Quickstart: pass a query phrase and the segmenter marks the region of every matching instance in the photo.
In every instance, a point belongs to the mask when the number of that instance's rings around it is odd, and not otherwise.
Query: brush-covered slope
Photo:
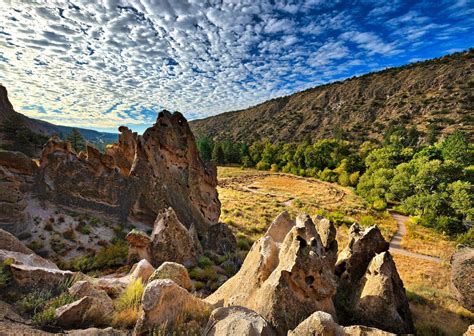
[[[193,131],[198,136],[205,136],[221,140],[226,139],[245,141],[259,140],[265,138],[274,141],[292,141],[339,136],[354,140],[381,139],[390,126],[415,126],[419,131],[436,136],[459,129],[473,135],[474,87],[474,49],[464,52],[454,54],[440,58],[390,69],[317,87],[285,97],[274,99],[244,110],[225,113],[190,123]]]

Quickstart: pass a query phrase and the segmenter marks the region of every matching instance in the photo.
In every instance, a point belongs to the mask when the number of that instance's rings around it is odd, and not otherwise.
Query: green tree
[[[201,158],[204,162],[208,162],[212,160],[213,143],[212,139],[211,139],[207,137],[197,137],[196,142],[197,148]]]
[[[214,147],[212,153],[212,160],[217,164],[224,164],[225,162],[224,152],[222,146],[222,144],[218,142],[217,141],[214,145]]]
[[[472,191],[472,186],[469,182],[465,181],[459,181],[459,180],[452,183],[447,186],[448,193],[450,194],[451,206],[456,214],[461,216],[463,219],[472,220],[474,213],[474,195]]]
[[[469,149],[468,143],[466,137],[464,133],[460,131],[456,131],[441,142],[439,145],[444,160],[450,160],[458,163],[464,165],[468,165],[472,159],[472,154]]]
[[[71,132],[68,136],[66,140],[71,143],[72,148],[78,153],[81,151],[84,151],[86,146],[86,142],[84,138],[77,128],[73,128]]]

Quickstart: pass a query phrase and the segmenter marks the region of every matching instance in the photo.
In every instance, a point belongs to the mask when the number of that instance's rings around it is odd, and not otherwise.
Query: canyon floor
[[[218,191],[222,206],[221,220],[230,225],[237,237],[239,247],[249,246],[264,233],[272,221],[281,211],[286,210],[292,215],[302,212],[322,214],[338,224],[337,237],[340,248],[346,245],[348,228],[355,220],[363,226],[378,225],[388,242],[396,235],[398,228],[396,219],[387,211],[379,212],[367,209],[362,199],[355,194],[353,190],[312,178],[308,178],[279,173],[274,173],[236,167],[218,167]],[[452,295],[449,283],[450,273],[450,259],[455,247],[455,242],[451,241],[445,236],[418,225],[412,225],[409,220],[405,224],[406,232],[401,239],[400,248],[413,253],[393,253],[397,268],[404,283],[417,330],[420,335],[437,335],[441,332],[446,335],[461,335],[474,321],[474,315],[459,305]],[[435,257],[439,259],[422,258],[423,256]]]

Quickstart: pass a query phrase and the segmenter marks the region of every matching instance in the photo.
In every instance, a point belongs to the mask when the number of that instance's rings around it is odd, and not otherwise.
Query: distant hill
[[[356,141],[371,139],[381,140],[386,132],[393,126],[414,126],[426,135],[437,136],[459,129],[466,131],[472,139],[473,132],[474,106],[474,49],[431,60],[389,69],[320,86],[284,97],[273,99],[253,107],[238,111],[230,112],[190,122],[191,127],[196,136],[210,137],[217,140],[252,141],[266,138],[272,141],[298,142],[308,139],[316,139],[339,136]]]
[[[8,94],[7,90],[4,86],[0,85],[0,148],[15,149],[10,141],[6,137],[1,127],[6,121],[10,121],[10,124],[17,124],[16,126],[23,129],[22,135],[25,135],[29,138],[24,142],[37,142],[32,146],[40,147],[41,142],[46,138],[56,134],[65,137],[70,134],[73,128],[71,127],[52,124],[44,121],[31,118],[14,111],[14,109],[8,98]],[[86,140],[100,148],[109,143],[117,142],[118,138],[118,134],[112,133],[100,132],[93,130],[81,128],[77,128]],[[32,150],[32,152],[38,152],[37,148]],[[32,133],[28,132],[27,130],[31,131]]]

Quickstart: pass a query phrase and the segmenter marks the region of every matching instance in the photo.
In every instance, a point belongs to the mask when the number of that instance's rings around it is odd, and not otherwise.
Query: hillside
[[[17,127],[25,127],[34,133],[40,136],[48,137],[54,134],[58,134],[65,137],[72,131],[72,127],[57,125],[47,122],[27,117],[15,111],[11,103],[8,98],[8,94],[7,90],[4,86],[0,85],[0,124],[4,124],[5,121],[12,120],[16,123],[18,123]],[[100,147],[101,146],[110,143],[116,142],[118,138],[118,134],[112,133],[100,132],[93,130],[80,128],[76,128],[79,130],[86,140]],[[4,137],[0,129],[0,148],[9,142]]]
[[[338,136],[357,141],[369,139],[381,139],[390,126],[414,126],[421,132],[435,136],[451,132],[456,129],[464,130],[469,134],[473,134],[474,84],[473,68],[474,64],[474,48],[468,51],[454,54],[440,58],[385,70],[309,89],[289,96],[273,99],[253,107],[239,111],[229,112],[203,119],[189,122],[196,136],[205,136],[220,140],[228,139],[247,142],[266,138],[272,141],[301,141],[309,138],[316,139]]]

